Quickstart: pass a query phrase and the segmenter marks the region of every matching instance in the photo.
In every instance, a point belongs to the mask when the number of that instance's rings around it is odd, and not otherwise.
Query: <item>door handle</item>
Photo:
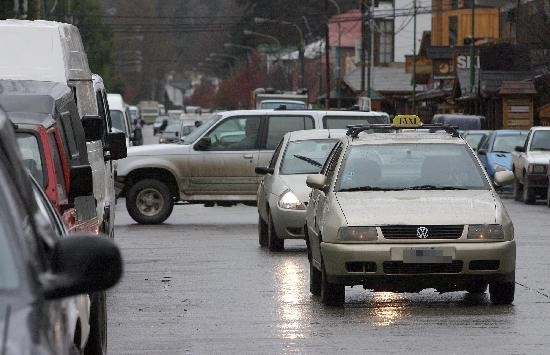
[[[247,154],[243,155],[243,158],[246,159],[253,159],[253,154]]]

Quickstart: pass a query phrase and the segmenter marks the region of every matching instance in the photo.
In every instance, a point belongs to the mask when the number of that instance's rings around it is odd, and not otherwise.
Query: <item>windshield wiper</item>
[[[292,155],[295,157],[317,167],[322,167],[322,164],[315,160],[308,157],[307,157],[300,155]]]
[[[467,188],[451,186],[445,186],[425,185],[420,185],[418,186],[411,186],[404,189],[409,190],[468,190]]]
[[[507,154],[512,153],[508,151],[494,150],[492,151],[490,152],[493,153],[503,153]]]
[[[401,191],[405,189],[401,188],[386,188],[370,186],[363,186],[361,187],[357,187],[341,189],[337,192],[345,192],[364,191]]]

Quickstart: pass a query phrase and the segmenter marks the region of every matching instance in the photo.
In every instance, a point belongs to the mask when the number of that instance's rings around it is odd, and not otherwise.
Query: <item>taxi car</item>
[[[267,167],[256,167],[255,172],[264,176],[259,186],[257,194],[259,221],[259,246],[267,246],[271,252],[284,249],[284,239],[304,239],[303,227],[305,219],[305,211],[311,189],[306,184],[307,175],[319,172],[331,150],[340,138],[344,136],[346,131],[341,129],[332,130],[306,130],[290,132],[285,135],[277,147],[271,160]]]
[[[418,118],[397,116],[393,125],[373,125],[351,126],[346,135],[333,149],[320,173],[308,176],[306,182],[313,189],[307,206],[305,231],[310,263],[310,291],[328,305],[341,305],[345,299],[345,286],[362,285],[366,289],[397,292],[418,292],[426,288],[435,288],[438,292],[465,291],[483,294],[489,285],[490,299],[493,304],[509,304],[513,302],[515,287],[515,262],[516,248],[512,221],[473,151],[459,135],[456,127],[440,125],[422,125]],[[494,183],[501,185],[513,183],[512,172],[497,172]]]

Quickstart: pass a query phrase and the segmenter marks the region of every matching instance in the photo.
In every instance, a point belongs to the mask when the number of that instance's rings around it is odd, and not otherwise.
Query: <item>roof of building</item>
[[[406,73],[404,67],[372,67],[372,89],[382,94],[387,93],[409,93],[413,91],[412,80],[412,74]],[[347,75],[345,76],[344,81],[351,89],[357,92],[361,90],[361,68],[356,68]],[[423,90],[417,86],[417,91],[421,91]]]
[[[531,81],[502,81],[501,88],[499,92],[501,94],[537,94],[534,83]]]

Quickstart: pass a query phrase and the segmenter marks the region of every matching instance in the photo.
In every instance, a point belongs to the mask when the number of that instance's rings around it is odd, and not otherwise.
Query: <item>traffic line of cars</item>
[[[118,282],[122,272],[120,253],[114,244],[115,197],[114,178],[116,161],[127,156],[127,133],[114,129],[105,86],[100,76],[91,73],[78,28],[68,24],[44,21],[2,20],[0,24],[3,52],[0,58],[0,115],[2,155],[1,173],[2,200],[9,206],[2,211],[1,255],[0,302],[0,348],[11,354],[64,354],[68,353],[105,354],[107,347],[106,289]]]
[[[283,249],[284,239],[305,238],[310,266],[310,292],[321,297],[325,305],[341,305],[345,300],[345,286],[359,285],[375,291],[418,292],[426,288],[435,288],[438,292],[465,291],[476,294],[484,293],[489,285],[490,301],[495,304],[511,304],[514,298],[515,284],[515,241],[512,221],[476,155],[454,127],[443,125],[423,125],[416,116],[397,116],[392,124],[367,124],[352,126],[346,131],[291,132],[285,135],[269,164],[256,169],[264,178],[258,190],[259,243],[273,251]],[[501,171],[494,174],[494,184],[503,186],[513,182],[513,174],[509,171]]]

